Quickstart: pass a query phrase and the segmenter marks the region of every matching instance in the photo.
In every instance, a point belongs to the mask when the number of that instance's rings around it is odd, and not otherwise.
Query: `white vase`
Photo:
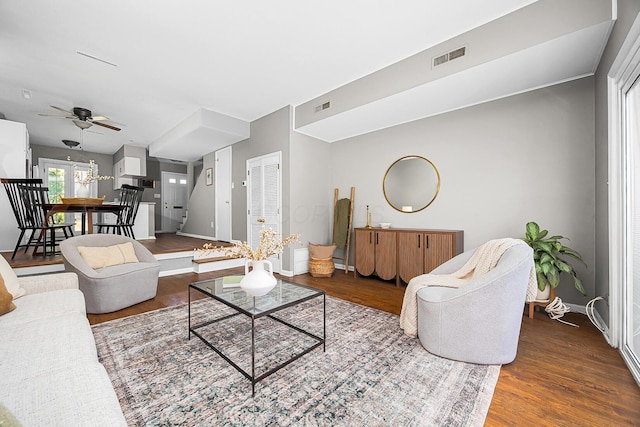
[[[536,301],[549,301],[550,299],[550,291],[551,289],[549,285],[546,285],[545,289],[542,291],[538,288],[537,287],[537,292]]]
[[[245,275],[240,283],[240,287],[251,296],[263,296],[270,292],[277,285],[277,280],[273,275],[273,267],[271,262],[267,260],[255,261],[248,260],[245,264]],[[268,271],[264,268],[268,265],[269,267]],[[249,270],[251,266],[251,272]]]
[[[90,190],[88,186],[82,185],[80,185],[76,190],[76,196],[80,198],[88,198],[90,194]]]

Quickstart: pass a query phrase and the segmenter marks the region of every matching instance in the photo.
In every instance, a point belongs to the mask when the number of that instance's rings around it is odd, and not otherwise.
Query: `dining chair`
[[[141,199],[143,194],[144,188],[125,184],[121,185],[120,200],[120,205],[122,209],[117,217],[116,223],[109,223],[101,222],[94,225],[98,227],[98,233],[106,233],[123,234],[128,237],[135,239],[133,228]]]
[[[35,232],[37,228],[33,227],[27,219],[28,213],[27,209],[20,194],[19,186],[42,186],[42,179],[5,178],[0,178],[5,189],[12,209],[14,213],[20,233],[11,258],[13,260],[19,248],[25,247],[25,253],[32,244]],[[24,236],[27,231],[31,232],[26,244],[22,244]]]
[[[55,247],[60,241],[73,236],[73,223],[54,223],[52,218],[49,216],[45,205],[49,204],[48,192],[48,188],[41,185],[18,185],[18,191],[23,203],[25,207],[25,219],[26,223],[31,230],[31,235],[26,245],[27,247],[32,246],[34,247],[33,255],[36,255],[37,248],[42,246],[42,256],[55,254]],[[59,239],[58,231],[62,231],[65,239]],[[35,233],[36,231],[40,231],[36,237]]]

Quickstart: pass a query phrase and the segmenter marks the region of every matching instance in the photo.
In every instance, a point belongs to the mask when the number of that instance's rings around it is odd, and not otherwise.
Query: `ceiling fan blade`
[[[111,120],[107,117],[103,116],[93,116],[92,115],[91,120],[96,121],[108,121]]]
[[[70,119],[74,119],[77,117],[73,116],[63,116],[50,114],[38,113],[39,116],[51,117],[56,118]]]
[[[87,120],[90,122],[90,123],[107,128],[117,131],[120,131],[121,129],[117,127],[107,124],[99,122],[95,122]]]
[[[60,111],[69,114],[67,115],[75,116],[75,114],[71,111],[66,110],[60,107],[55,106],[51,105],[51,107]]]

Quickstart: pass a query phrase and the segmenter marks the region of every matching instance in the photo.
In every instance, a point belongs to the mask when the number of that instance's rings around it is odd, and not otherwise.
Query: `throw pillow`
[[[13,297],[11,293],[7,289],[1,276],[0,278],[0,316],[5,314],[17,308],[13,302]],[[2,426],[1,422],[0,426]]]
[[[133,245],[130,241],[126,243],[105,247],[90,247],[78,246],[77,248],[79,253],[87,264],[93,269],[97,269],[127,263],[133,263],[138,262]]]
[[[14,300],[19,297],[25,295],[26,291],[21,287],[17,276],[9,264],[3,256],[0,256],[0,275],[4,281],[6,288],[12,295]]]
[[[15,417],[1,402],[0,404],[0,426],[5,427],[20,427],[21,425],[19,421]]]
[[[336,244],[328,245],[318,245],[309,243],[309,254],[311,258],[316,259],[328,259],[333,257],[334,252],[336,248]]]

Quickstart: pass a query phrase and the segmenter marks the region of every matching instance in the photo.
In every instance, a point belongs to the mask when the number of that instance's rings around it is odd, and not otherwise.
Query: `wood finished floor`
[[[602,335],[590,322],[586,316],[574,313],[567,314],[564,318],[581,326],[576,328],[551,320],[543,313],[537,311],[533,320],[523,316],[517,359],[513,363],[503,366],[486,420],[486,426],[602,426],[640,425],[640,390],[616,349],[609,346]],[[296,276],[288,280],[325,290],[329,295],[396,314],[400,313],[404,289],[374,278],[354,278],[352,273],[336,270],[332,278],[314,278],[307,274]],[[117,312],[100,315],[88,315],[89,321],[93,324],[161,308],[183,304],[188,301],[187,287],[190,282],[233,274],[241,273],[242,269],[237,268],[201,274],[191,273],[159,278],[158,295],[153,299]],[[203,241],[198,239],[184,241],[171,234],[158,239],[142,242],[153,252],[174,250],[179,247],[186,250],[201,246]],[[13,263],[38,263],[38,258],[29,261],[22,259]]]

